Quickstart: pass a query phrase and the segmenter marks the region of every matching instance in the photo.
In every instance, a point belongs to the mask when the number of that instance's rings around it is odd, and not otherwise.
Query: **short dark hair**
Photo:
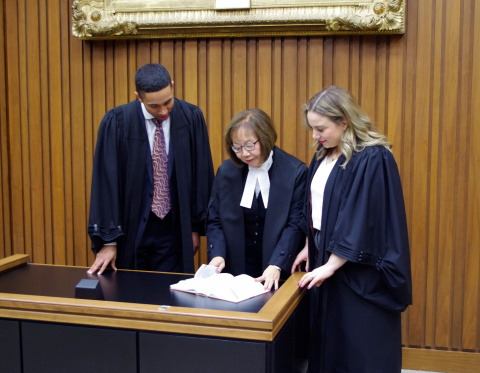
[[[236,155],[236,154],[232,149],[233,142],[232,141],[233,132],[242,127],[250,128],[257,136],[261,147],[261,154],[264,162],[268,159],[271,151],[274,147],[277,138],[277,134],[272,119],[265,112],[259,109],[250,109],[239,113],[233,117],[229,124],[225,134],[225,144],[231,160],[238,166],[243,166],[244,164]]]
[[[155,92],[159,91],[168,86],[171,85],[171,80],[170,75],[166,68],[162,65],[157,63],[150,63],[141,67],[136,71],[135,78],[136,92],[141,96],[146,92]]]

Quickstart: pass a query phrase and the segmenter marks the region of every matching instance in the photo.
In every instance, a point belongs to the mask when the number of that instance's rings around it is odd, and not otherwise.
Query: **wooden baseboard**
[[[480,372],[480,353],[474,353],[454,351],[433,350],[427,349],[403,348],[403,358],[402,369],[419,370],[436,372],[455,373],[476,373]]]

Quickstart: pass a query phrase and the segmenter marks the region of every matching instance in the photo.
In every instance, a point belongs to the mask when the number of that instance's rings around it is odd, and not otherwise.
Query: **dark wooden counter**
[[[101,366],[111,366],[121,357],[128,358],[129,363],[122,362],[119,366],[120,371],[149,372],[158,364],[168,366],[168,362],[175,365],[175,372],[189,371],[208,372],[210,368],[224,366],[231,372],[239,371],[278,372],[302,371],[304,362],[301,358],[306,329],[306,301],[302,302],[305,292],[297,286],[301,273],[290,277],[278,290],[237,304],[170,290],[169,285],[193,275],[131,271],[110,271],[100,276],[86,274],[87,268],[31,264],[26,255],[16,255],[0,261],[0,326],[12,331],[2,342],[7,344],[16,338],[22,341],[19,353],[23,358],[21,371],[44,371],[39,368],[45,364],[45,370],[69,368],[69,372],[87,369],[95,371]],[[75,299],[75,287],[81,279],[99,279],[105,300]],[[33,351],[44,346],[58,349],[64,347],[63,355],[71,356],[58,367],[47,364]],[[104,348],[114,341],[125,345],[113,349],[109,358],[98,361],[100,357],[84,358],[95,351],[87,339],[80,343],[74,342],[100,332],[95,344]],[[57,333],[63,340],[71,338],[70,347],[81,350],[83,358],[72,364],[74,354],[65,342],[41,337]],[[199,350],[211,355],[210,360],[198,355]],[[112,337],[109,333],[119,334],[123,337]],[[97,362],[90,367],[90,360]],[[239,367],[232,369],[233,362]],[[0,337],[0,352],[3,345]]]

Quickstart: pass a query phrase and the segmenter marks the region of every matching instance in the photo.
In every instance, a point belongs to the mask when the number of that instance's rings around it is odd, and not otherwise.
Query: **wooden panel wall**
[[[92,162],[97,130],[103,114],[109,109],[134,99],[133,77],[137,67],[149,62],[161,62],[172,72],[176,96],[201,106],[208,123],[215,168],[225,159],[222,136],[229,119],[240,110],[257,106],[272,115],[279,133],[278,145],[308,163],[312,155],[310,134],[302,127],[300,115],[302,104],[323,87],[336,84],[351,90],[374,121],[393,143],[403,182],[410,234],[415,304],[404,314],[404,346],[480,352],[480,192],[479,126],[475,123],[480,116],[480,0],[407,0],[407,33],[402,36],[376,36],[112,41],[82,41],[70,36],[71,2],[64,0],[0,0],[0,137],[1,151],[0,174],[0,257],[18,253],[29,253],[35,262],[86,266],[93,262],[86,230]],[[205,261],[205,250],[198,261]]]

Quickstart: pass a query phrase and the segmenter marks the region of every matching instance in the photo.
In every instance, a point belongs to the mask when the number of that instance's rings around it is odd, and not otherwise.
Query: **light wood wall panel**
[[[3,92],[0,96],[0,178],[1,185],[0,202],[0,256],[6,256],[11,255],[11,248],[12,246],[11,237],[9,233],[11,229],[10,224],[11,220],[10,199],[10,191],[8,155],[8,139],[7,124],[6,81],[5,30],[4,19],[5,13],[4,0],[0,0],[0,92]]]
[[[478,149],[480,131],[475,122],[480,114],[480,0],[407,0],[407,33],[401,36],[337,36],[314,37],[103,41],[82,41],[71,36],[71,1],[37,0],[14,1],[0,0],[0,177],[2,184],[0,199],[0,258],[16,253],[30,253],[34,262],[86,266],[92,263],[87,228],[92,163],[99,123],[106,110],[134,99],[134,74],[138,67],[149,62],[161,62],[171,71],[176,96],[200,106],[207,120],[215,168],[226,158],[222,135],[232,116],[245,108],[259,107],[271,115],[279,135],[277,144],[308,164],[312,156],[311,136],[301,123],[302,106],[314,93],[331,84],[340,85],[353,93],[381,131],[391,140],[403,183],[411,245],[414,303],[403,316],[403,342],[407,347],[480,352],[480,204],[479,187],[480,159]],[[205,241],[197,263],[206,262]]]

